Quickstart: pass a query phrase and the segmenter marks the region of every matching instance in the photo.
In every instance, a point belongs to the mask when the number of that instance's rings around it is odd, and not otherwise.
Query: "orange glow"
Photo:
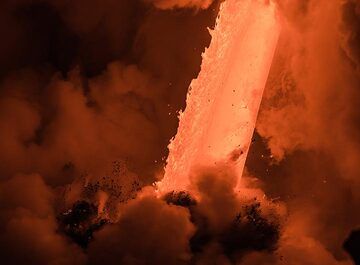
[[[212,38],[210,46],[203,55],[203,61],[198,78],[192,81],[187,98],[185,111],[180,114],[179,128],[176,136],[169,145],[169,154],[164,179],[156,184],[161,192],[168,192],[174,190],[189,190],[191,168],[195,166],[210,166],[219,161],[227,161],[234,164],[239,176],[241,176],[254,129],[258,111],[279,35],[280,27],[275,10],[275,4],[260,0],[227,0],[221,6],[215,29],[211,32]]]

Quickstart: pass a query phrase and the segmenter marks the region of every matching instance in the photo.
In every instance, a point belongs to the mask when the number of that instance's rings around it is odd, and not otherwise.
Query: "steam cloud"
[[[359,213],[352,210],[359,206],[359,168],[357,164],[359,157],[358,119],[359,85],[359,5],[359,1],[313,1],[279,1],[278,5],[284,17],[283,32],[258,119],[257,131],[266,141],[270,151],[263,153],[265,157],[262,162],[253,160],[253,175],[261,176],[266,183],[265,190],[269,195],[274,194],[287,202],[288,210],[294,213],[294,221],[302,223],[302,233],[308,235],[315,244],[324,251],[316,250],[313,259],[311,264],[339,264],[346,256],[341,249],[342,243],[351,230],[359,226]],[[258,163],[272,163],[271,167],[258,171]],[[260,139],[258,149],[262,145]]]
[[[198,170],[193,176],[194,194],[171,194],[159,200],[149,184],[161,177],[169,139],[174,136],[177,126],[177,111],[183,108],[188,85],[200,69],[201,53],[211,40],[206,27],[213,27],[219,1],[126,0],[86,1],[9,0],[0,2],[0,151],[0,259],[2,264],[272,264],[351,264],[350,259],[342,249],[342,243],[351,231],[359,225],[359,181],[359,132],[358,128],[360,7],[357,0],[338,1],[312,0],[278,1],[279,11],[283,20],[283,31],[260,111],[256,136],[247,161],[247,177],[243,178],[244,188],[238,195],[233,192],[235,175],[226,166]],[[109,222],[92,232],[86,249],[59,226],[59,215],[67,215],[77,201],[91,202],[89,210],[96,217]]]

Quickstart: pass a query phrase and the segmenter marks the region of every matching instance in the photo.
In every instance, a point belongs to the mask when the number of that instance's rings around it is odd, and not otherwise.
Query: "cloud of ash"
[[[106,227],[95,235],[95,240],[90,246],[89,250],[90,264],[119,264],[180,264],[190,259],[190,250],[188,244],[190,238],[193,233],[194,229],[193,225],[190,221],[188,211],[184,208],[177,206],[169,205],[165,202],[158,199],[153,195],[144,195],[140,198],[130,202],[121,209],[121,215],[119,221],[115,224]]]
[[[207,27],[213,25],[216,14],[216,3],[212,9],[200,11],[195,15],[191,10],[162,11],[151,8],[139,1],[66,1],[1,1],[1,13],[0,34],[7,37],[1,42],[0,71],[0,150],[0,179],[7,179],[19,173],[29,174],[40,173],[51,186],[67,184],[80,174],[103,175],[110,162],[116,160],[121,160],[146,183],[154,182],[154,176],[162,170],[169,140],[175,134],[177,126],[177,112],[184,107],[188,84],[198,73],[201,60],[201,53],[210,40]]]
[[[94,240],[90,243],[88,251],[90,264],[116,264],[120,263],[125,264],[210,264],[214,261],[218,264],[234,264],[242,259],[244,255],[252,251],[272,253],[277,247],[281,228],[280,220],[284,215],[282,206],[271,202],[253,192],[249,195],[244,191],[241,196],[234,192],[236,176],[227,167],[216,167],[218,168],[201,169],[193,175],[195,193],[191,194],[183,192],[167,194],[162,200],[157,197],[153,189],[147,188],[141,191],[135,199],[121,205],[118,209],[120,215],[117,221],[94,234]]]
[[[161,141],[159,129],[156,123],[162,117],[156,117],[156,112],[167,107],[161,100],[161,92],[155,81],[135,66],[125,66],[116,62],[109,65],[105,73],[87,81],[88,92],[84,95],[84,86],[78,72],[71,73],[70,78],[64,80],[57,76],[53,77],[43,92],[46,95],[36,95],[40,88],[36,88],[32,92],[28,85],[31,81],[32,73],[18,74],[7,79],[2,87],[1,107],[1,160],[5,163],[1,164],[0,170],[4,177],[11,176],[18,172],[30,173],[35,170],[47,178],[50,183],[57,184],[71,180],[71,174],[87,171],[93,174],[101,174],[104,170],[103,165],[115,158],[125,158],[132,162],[136,160],[139,167],[148,167],[154,165],[154,158],[161,160]],[[152,90],[146,88],[151,84],[156,88]],[[63,178],[67,173],[69,178]]]
[[[100,217],[99,212],[92,216],[91,209],[82,203],[59,215],[55,210],[59,208],[61,191],[53,189],[46,185],[39,175],[20,175],[0,183],[0,200],[7,203],[0,211],[1,232],[0,245],[4,251],[1,257],[3,264],[158,264],[210,264],[215,260],[217,264],[234,264],[253,252],[271,254],[277,249],[281,231],[281,221],[284,217],[283,206],[267,200],[260,191],[245,189],[239,194],[234,192],[236,176],[226,167],[200,169],[193,177],[194,195],[183,192],[169,194],[160,199],[152,187],[147,187],[138,192],[135,197],[117,203],[115,208],[118,213],[117,218],[109,221],[99,229],[93,229],[91,234],[86,234],[88,240],[85,251],[81,241],[68,231],[77,233],[85,227],[90,227],[89,222]],[[96,204],[96,200],[88,200],[87,205]],[[65,226],[59,227],[59,223],[64,222]],[[68,226],[73,226],[74,230],[70,231]],[[70,217],[73,223],[69,222]]]
[[[1,263],[5,264],[85,264],[86,258],[78,246],[68,241],[66,237],[57,233],[57,224],[54,213],[54,192],[47,186],[39,175],[34,174],[32,175],[20,175],[16,176],[11,179],[0,184],[0,201],[2,202],[0,212],[0,228],[1,226],[0,246],[2,250]]]
[[[110,213],[108,209],[134,196],[139,188],[156,180],[164,165],[169,139],[175,134],[177,126],[177,112],[184,107],[188,85],[200,69],[201,53],[209,43],[210,37],[207,27],[214,26],[217,4],[207,10],[199,10],[196,14],[191,10],[158,10],[140,0],[69,1],[21,0],[17,1],[1,1],[0,6],[0,102],[0,226],[1,264],[87,264],[88,255],[82,250],[94,232],[102,228],[108,219],[117,219],[116,211]],[[164,219],[164,225],[175,219],[175,225],[182,225],[191,232],[191,224],[186,219],[186,210],[168,210],[164,203],[153,199],[144,200],[144,208],[135,210],[143,201],[139,201],[127,211],[130,220],[159,207],[153,215],[159,217],[164,213],[170,220]],[[181,251],[185,242],[175,243],[166,250]],[[155,227],[149,238],[158,232]]]

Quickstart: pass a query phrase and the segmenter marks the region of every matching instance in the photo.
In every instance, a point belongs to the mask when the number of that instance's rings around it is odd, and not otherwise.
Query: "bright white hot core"
[[[185,111],[180,114],[179,127],[176,135],[169,145],[169,154],[163,180],[157,183],[158,190],[162,193],[189,189],[191,169],[197,166],[211,166],[219,162],[233,163],[240,179],[242,174],[248,150],[254,130],[259,107],[280,32],[280,25],[276,15],[275,3],[263,0],[226,0],[221,6],[215,29],[211,32],[212,38],[210,46],[204,53],[200,72],[198,78],[192,81],[187,97]]]

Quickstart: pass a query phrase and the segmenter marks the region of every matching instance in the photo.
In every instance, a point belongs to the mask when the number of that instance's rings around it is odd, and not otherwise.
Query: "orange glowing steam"
[[[264,0],[227,0],[221,6],[215,29],[211,31],[212,39],[210,46],[203,55],[203,60],[198,78],[192,81],[187,98],[185,111],[180,116],[178,131],[175,138],[171,142],[169,146],[169,154],[164,178],[157,185],[161,193],[177,190],[188,190],[190,183],[190,171],[195,166],[211,166],[220,161],[226,161],[233,164],[239,176],[241,176],[254,129],[259,107],[280,32],[280,26],[276,14],[275,4]]]

